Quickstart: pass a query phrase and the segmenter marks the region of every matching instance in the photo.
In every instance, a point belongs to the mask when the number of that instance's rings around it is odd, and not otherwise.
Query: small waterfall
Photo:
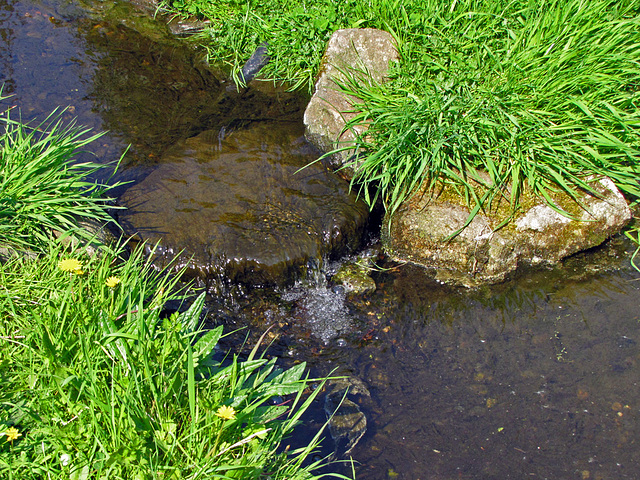
[[[313,261],[308,266],[308,272],[305,279],[297,282],[294,286],[286,290],[282,296],[282,300],[296,304],[292,314],[307,325],[313,336],[327,344],[336,339],[342,334],[351,330],[353,323],[353,319],[349,312],[346,301],[346,294],[343,288],[339,286],[331,286],[328,279],[337,269],[339,263],[325,261],[320,263]]]

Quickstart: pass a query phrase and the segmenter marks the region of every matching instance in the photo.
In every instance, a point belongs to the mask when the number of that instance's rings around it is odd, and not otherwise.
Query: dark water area
[[[0,3],[0,80],[4,85],[4,94],[11,96],[0,104],[4,108],[16,106],[23,121],[38,125],[54,110],[64,108],[63,119],[107,134],[91,145],[89,151],[82,159],[106,163],[118,161],[127,146],[131,147],[114,181],[140,180],[150,173],[163,153],[176,142],[213,127],[230,129],[257,121],[288,122],[297,121],[306,99],[283,92],[277,92],[267,84],[240,94],[227,93],[227,76],[206,67],[202,55],[184,41],[173,37],[164,23],[152,19],[149,13],[126,2],[83,2],[71,1],[18,2],[9,0]],[[105,169],[102,179],[109,177]]]
[[[378,257],[375,293],[352,297],[328,281],[340,261],[320,261],[308,279],[286,288],[238,287],[232,297],[210,296],[209,322],[240,330],[226,340],[229,347],[252,346],[269,327],[270,354],[280,356],[285,364],[307,360],[314,375],[345,375],[358,385],[350,396],[367,418],[367,431],[350,453],[356,464],[357,478],[371,480],[397,479],[430,480],[477,479],[640,479],[640,276],[627,261],[633,247],[621,236],[602,247],[571,258],[556,268],[523,272],[501,285],[468,291],[437,284],[416,267],[392,265]],[[68,107],[62,117],[106,133],[83,157],[105,163],[117,160],[131,143],[117,177],[139,184],[162,167],[164,157],[175,145],[206,131],[243,132],[235,137],[254,147],[255,139],[247,139],[246,132],[255,132],[264,142],[276,124],[298,138],[305,99],[264,85],[234,95],[226,91],[226,75],[206,69],[199,53],[171,35],[157,22],[123,4],[101,2],[89,5],[62,1],[23,2],[0,1],[0,80],[5,83],[3,106],[16,106],[24,120],[40,122],[57,106]],[[299,434],[302,440],[325,420],[321,398]],[[333,450],[332,438],[325,438],[327,451]],[[296,139],[290,143],[309,153]]]
[[[598,250],[576,256],[557,268],[523,273],[502,285],[469,291],[443,286],[427,278],[420,269],[406,266],[376,274],[377,292],[355,300],[325,291],[321,295],[333,297],[328,301],[312,289],[305,292],[307,302],[274,303],[254,301],[246,310],[244,322],[253,322],[253,335],[258,336],[265,324],[272,327],[270,334],[281,336],[274,347],[282,358],[309,361],[319,374],[343,375],[358,379],[367,387],[368,393],[353,396],[369,420],[367,432],[350,454],[359,464],[356,478],[376,480],[390,478],[442,480],[462,479],[636,479],[640,473],[639,363],[640,277],[628,266],[629,244],[619,237]],[[335,327],[328,337],[320,338],[327,329],[316,330],[319,319]]]
[[[375,427],[357,459],[365,464],[360,478],[379,478],[382,471],[399,473],[403,478],[447,479],[452,478],[502,479],[507,478],[636,478],[640,469],[638,453],[638,315],[637,311],[638,285],[634,276],[606,275],[587,283],[566,281],[560,272],[552,285],[546,284],[550,275],[538,276],[535,286],[525,281],[491,297],[455,294],[438,300],[425,285],[413,291],[421,296],[412,300],[405,297],[401,291],[416,279],[409,274],[393,287],[399,307],[390,314],[375,347],[367,345],[351,363],[358,366],[356,374],[371,387],[373,402],[371,409]]]

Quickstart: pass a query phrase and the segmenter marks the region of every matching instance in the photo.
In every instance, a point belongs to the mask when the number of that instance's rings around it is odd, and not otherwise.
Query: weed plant
[[[18,257],[0,267],[0,391],[0,477],[8,479],[180,479],[243,478],[302,479],[317,478],[310,472],[322,462],[307,460],[317,445],[318,437],[308,446],[287,452],[281,441],[290,434],[320,389],[304,397],[307,381],[304,363],[282,372],[274,361],[257,356],[255,350],[244,362],[234,355],[221,358],[215,347],[222,334],[221,327],[207,331],[201,330],[204,295],[200,295],[186,312],[163,315],[162,306],[175,296],[176,279],[154,270],[138,251],[123,262],[112,251],[99,258],[85,258],[81,251],[66,252],[53,246],[38,261]],[[273,398],[286,397],[290,401],[274,405]]]
[[[86,179],[104,165],[91,162],[78,162],[76,156],[87,145],[97,139],[100,135],[89,136],[87,129],[79,128],[73,124],[63,124],[59,114],[53,113],[42,123],[34,127],[13,120],[8,109],[0,115],[0,233],[0,246],[24,250],[29,249],[38,251],[46,247],[54,231],[86,238],[90,235],[76,225],[79,220],[90,219],[105,224],[112,221],[104,206],[111,201],[108,191],[118,185],[104,186]]]
[[[640,228],[637,217],[633,221],[631,226],[624,231],[625,235],[634,243],[636,247],[635,251],[631,255],[630,262],[633,268],[639,272],[640,272]]]

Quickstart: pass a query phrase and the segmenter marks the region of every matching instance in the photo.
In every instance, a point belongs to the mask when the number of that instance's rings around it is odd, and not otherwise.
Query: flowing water
[[[640,277],[628,264],[631,244],[618,237],[601,248],[575,256],[557,268],[523,272],[504,284],[471,291],[444,286],[429,280],[420,269],[389,264],[376,257],[376,292],[356,297],[328,281],[341,259],[304,258],[312,274],[304,282],[291,277],[278,288],[256,281],[223,289],[210,287],[209,322],[247,328],[227,339],[234,348],[246,339],[250,346],[265,331],[274,342],[270,352],[287,362],[308,361],[315,375],[335,374],[351,377],[351,398],[367,418],[367,431],[350,453],[356,463],[357,479],[634,479],[640,478],[640,296]],[[301,112],[307,99],[262,86],[234,96],[226,93],[225,77],[204,67],[197,52],[172,39],[156,22],[124,5],[104,2],[87,5],[62,0],[37,2],[0,0],[0,72],[5,94],[13,94],[3,105],[18,107],[24,120],[42,121],[54,107],[69,106],[62,116],[97,130],[109,130],[85,156],[106,162],[118,159],[128,144],[132,145],[116,178],[141,183],[167,166],[167,152],[204,132],[213,150],[234,138],[236,152],[245,152],[263,167],[288,148],[307,158],[314,155],[300,137]],[[206,173],[193,173],[199,182],[215,182],[215,155],[195,163]],[[321,401],[299,434],[302,440],[325,420]],[[331,438],[325,439],[328,451],[333,449]],[[287,187],[278,202],[285,204]],[[284,132],[275,138],[266,132]],[[375,237],[366,241],[375,249]]]

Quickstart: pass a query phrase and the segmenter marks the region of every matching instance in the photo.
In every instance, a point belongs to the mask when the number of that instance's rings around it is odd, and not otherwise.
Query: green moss
[[[375,281],[371,277],[369,268],[358,264],[344,264],[333,277],[332,281],[336,284],[344,286],[348,293],[357,294],[363,294],[375,291],[376,287]]]

